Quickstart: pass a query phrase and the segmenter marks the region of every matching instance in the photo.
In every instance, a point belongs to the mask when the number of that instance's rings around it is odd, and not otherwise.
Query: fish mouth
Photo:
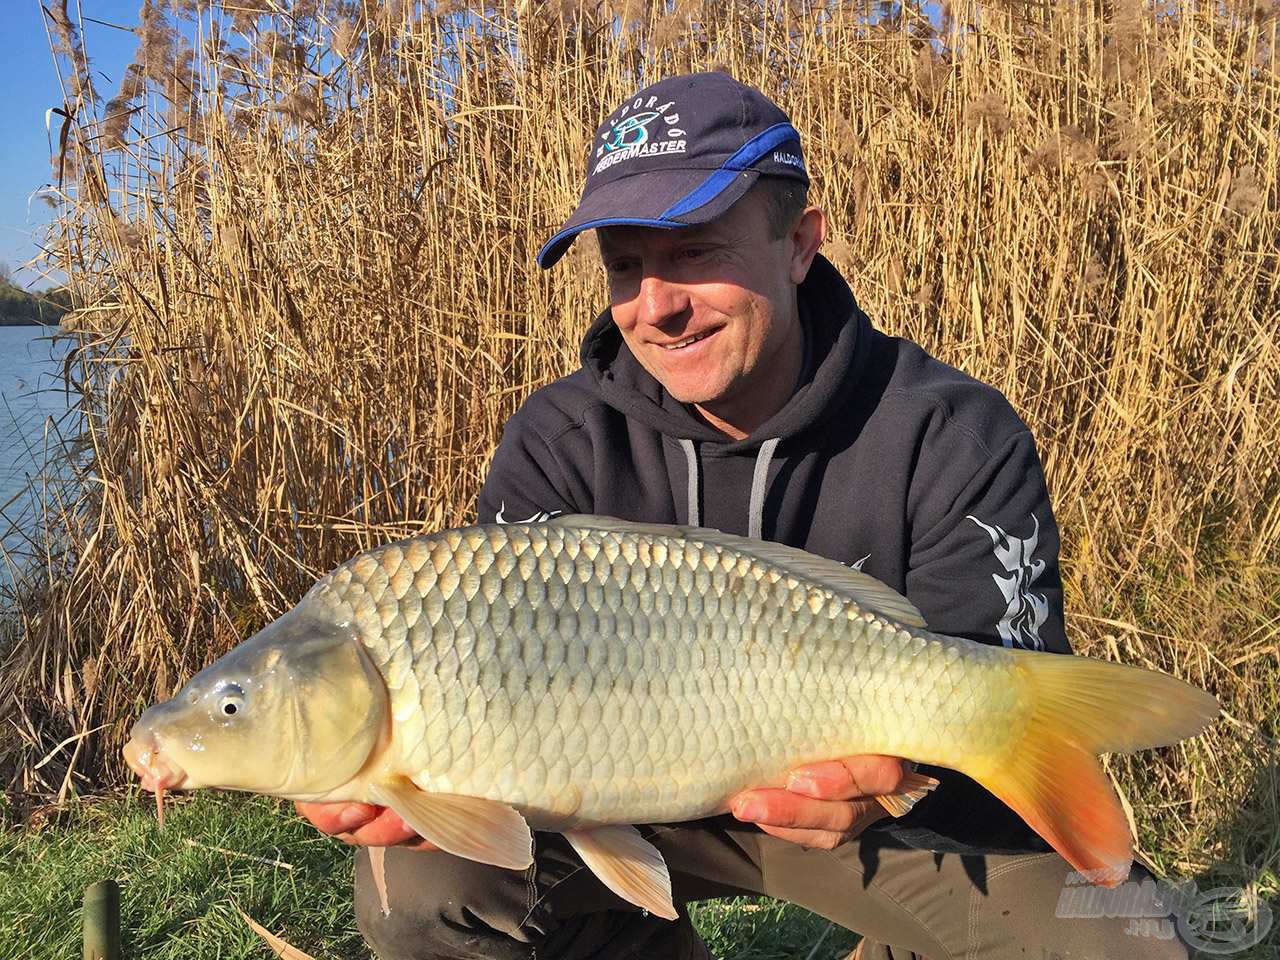
[[[159,793],[166,790],[181,789],[187,784],[188,776],[184,770],[161,752],[160,748],[154,740],[149,742],[135,736],[124,746],[123,753],[124,759],[132,771],[141,778],[141,786],[145,789]]]

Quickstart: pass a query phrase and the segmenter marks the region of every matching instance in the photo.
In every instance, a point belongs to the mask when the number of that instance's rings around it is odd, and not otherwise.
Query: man
[[[529,521],[567,513],[594,513],[641,521],[696,524],[791,544],[857,567],[906,594],[938,632],[1067,654],[1057,560],[1058,538],[1032,436],[998,392],[873,329],[837,271],[817,253],[827,229],[823,211],[806,203],[808,181],[798,135],[780,108],[721,72],[669,78],[644,89],[612,113],[593,138],[581,204],[538,257],[549,268],[583,230],[596,229],[612,303],[585,335],[581,370],[533,394],[507,426],[479,500],[480,522]],[[964,776],[931,767],[942,785],[902,819],[888,822],[873,797],[897,790],[904,766],[894,757],[852,757],[796,770],[787,789],[751,790],[733,799],[730,816],[656,828],[651,838],[670,866],[676,903],[736,893],[765,893],[801,904],[865,935],[861,957],[1185,958],[1180,942],[1124,935],[1125,919],[1060,919],[1054,914],[1071,869],[1001,803]],[[389,915],[382,911],[365,850],[357,858],[357,910],[363,934],[383,958],[691,958],[708,956],[685,914],[675,923],[645,914],[606,891],[557,836],[538,835],[535,866],[520,874],[431,851],[392,812],[361,806],[299,806],[318,826],[353,843],[384,846]]]

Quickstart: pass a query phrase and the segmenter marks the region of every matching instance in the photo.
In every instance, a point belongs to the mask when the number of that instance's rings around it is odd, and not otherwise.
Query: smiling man
[[[937,632],[1066,654],[1056,531],[1032,436],[998,392],[927,356],[918,346],[874,331],[840,274],[818,252],[826,231],[825,214],[807,203],[808,180],[798,134],[776,104],[720,72],[668,78],[639,92],[611,113],[592,140],[581,204],[538,256],[550,268],[582,231],[596,230],[611,301],[585,335],[579,371],[534,393],[507,425],[479,500],[480,522],[528,521],[566,513],[596,513],[639,521],[699,525],[791,544],[856,567],[907,595]],[[795,771],[786,788],[752,790],[734,798],[723,817],[655,828],[651,838],[669,864],[680,919],[673,923],[641,912],[606,891],[558,836],[538,835],[534,867],[521,874],[430,851],[394,814],[371,807],[299,805],[320,828],[362,845],[385,845],[386,913],[365,850],[357,858],[357,909],[362,934],[385,960],[432,958],[699,958],[708,956],[682,906],[706,897],[758,892],[798,903],[864,935],[862,958],[1186,958],[1178,940],[1125,935],[1126,919],[1058,917],[1071,869],[1004,805],[960,774],[933,768],[940,787],[899,820],[888,820],[873,797],[898,791],[905,767],[894,757],[839,757]]]

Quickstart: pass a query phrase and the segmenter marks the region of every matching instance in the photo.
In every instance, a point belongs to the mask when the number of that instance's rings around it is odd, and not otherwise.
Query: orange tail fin
[[[1096,756],[1105,752],[1126,752],[1169,744],[1197,734],[1219,713],[1216,698],[1189,684],[1156,671],[1080,657],[1016,651],[1018,669],[1024,680],[1028,706],[1021,731],[1002,755],[985,758],[968,772],[1022,817],[1045,840],[1088,879],[1111,887],[1127,878],[1132,857],[1130,829],[1119,801]]]

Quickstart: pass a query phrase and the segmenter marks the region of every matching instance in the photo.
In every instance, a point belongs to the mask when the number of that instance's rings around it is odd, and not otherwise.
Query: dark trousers
[[[1059,917],[1072,869],[1056,854],[958,856],[892,846],[872,832],[833,851],[807,850],[727,817],[643,829],[668,860],[676,905],[713,897],[763,894],[795,903],[865,936],[864,960],[1015,960],[1187,960],[1191,953],[1167,923],[1128,917]],[[390,914],[384,917],[371,877],[367,851],[359,850],[356,863],[356,913],[362,935],[383,960],[626,960],[703,960],[710,956],[685,913],[675,923],[651,916],[611,894],[584,868],[560,835],[536,834],[535,865],[524,872],[496,868],[444,854],[389,848],[384,856]],[[1148,872],[1136,865],[1131,881],[1150,879]]]

